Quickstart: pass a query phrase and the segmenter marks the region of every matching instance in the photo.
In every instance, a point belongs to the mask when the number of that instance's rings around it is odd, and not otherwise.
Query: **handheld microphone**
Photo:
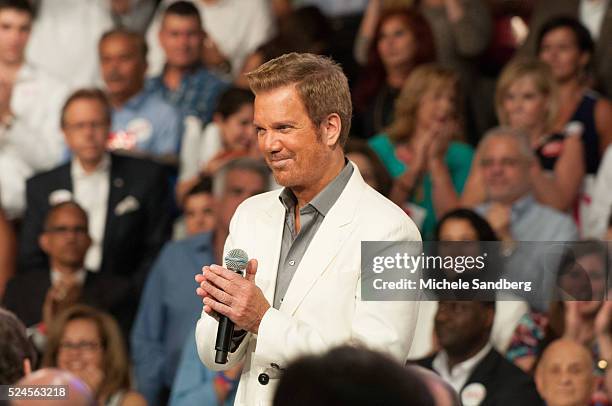
[[[223,364],[227,363],[227,358],[234,330],[234,323],[226,316],[220,314],[215,346],[216,353],[215,358],[215,363],[219,364]],[[233,249],[228,252],[224,258],[227,269],[236,273],[241,274],[246,268],[248,260],[248,256],[246,252],[240,249]]]

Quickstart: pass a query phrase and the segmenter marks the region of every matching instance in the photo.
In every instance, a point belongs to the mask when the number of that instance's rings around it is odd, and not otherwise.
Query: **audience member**
[[[408,405],[419,406],[434,405],[433,397],[420,374],[411,369],[404,368],[393,360],[382,354],[363,348],[343,346],[331,350],[324,354],[304,356],[292,362],[282,374],[273,401],[273,406],[304,406],[308,405],[331,406],[341,406],[382,405],[393,406]]]
[[[407,210],[411,217],[419,227],[425,239],[431,239],[437,218],[458,205],[461,190],[469,172],[473,151],[468,145],[454,140],[462,136],[462,118],[460,113],[457,75],[450,70],[434,65],[426,65],[415,69],[406,82],[396,103],[395,118],[386,134],[380,134],[370,140],[370,144],[395,179],[390,195],[390,199]]]
[[[85,255],[91,243],[88,231],[88,218],[86,213],[76,202],[68,201],[51,207],[46,216],[43,229],[38,240],[41,249],[49,257],[49,266],[44,268],[31,268],[18,273],[8,284],[3,304],[12,311],[29,327],[42,322],[39,330],[44,332],[58,314],[63,310],[78,302],[86,303],[97,308],[111,312],[122,322],[122,327],[127,332],[134,314],[132,309],[135,305],[128,281],[112,274],[88,272],[84,266]]]
[[[353,120],[353,135],[363,138],[369,138],[382,131],[393,122],[395,101],[413,69],[422,64],[435,61],[434,39],[430,28],[426,20],[418,11],[402,8],[388,10],[381,16],[375,31],[368,55],[368,61],[355,87],[353,94],[355,109],[355,116]]]
[[[392,179],[383,163],[366,141],[358,139],[349,139],[344,149],[347,158],[353,162],[357,167],[366,183],[383,195],[389,196],[392,185]]]
[[[573,16],[586,26],[595,42],[595,48],[593,56],[593,64],[595,88],[601,91],[606,97],[612,97],[612,56],[609,46],[612,41],[612,3],[608,1],[576,0],[541,0],[534,3],[534,7],[529,24],[529,34],[522,49],[523,53],[535,55],[538,42],[538,35],[543,25],[547,23],[551,18],[561,16]]]
[[[533,168],[535,158],[527,137],[523,132],[505,127],[499,127],[489,131],[480,143],[476,156],[478,160],[475,164],[482,173],[482,186],[489,200],[477,207],[477,212],[486,217],[501,241],[575,241],[578,237],[576,226],[569,216],[550,207],[542,205],[536,201],[533,195]]]
[[[166,400],[172,385],[187,335],[191,331],[201,312],[202,303],[198,296],[193,294],[193,276],[199,273],[203,264],[222,263],[223,246],[229,232],[229,221],[238,205],[248,197],[267,191],[269,175],[268,169],[263,162],[243,158],[229,162],[213,179],[217,215],[215,227],[212,231],[197,229],[186,239],[169,243],[164,247],[154,265],[145,285],[131,339],[136,376],[139,390],[143,393],[151,405],[161,404]],[[190,195],[186,196],[186,206],[189,205]]]
[[[58,368],[71,372],[85,382],[100,405],[138,406],[147,404],[144,398],[139,394],[131,389],[131,381],[127,355],[123,338],[116,322],[110,315],[85,305],[76,305],[61,313],[50,327],[47,346],[43,358],[43,366]]]
[[[144,90],[146,63],[146,44],[141,34],[121,29],[115,29],[104,34],[99,43],[99,53],[102,72],[110,102],[113,108],[111,133],[108,143],[110,150],[123,150],[134,154],[150,156],[165,162],[176,165],[179,146],[182,130],[182,119],[180,113],[159,95],[150,93]]]
[[[83,89],[75,92],[67,100],[62,111],[62,125],[67,143],[73,154],[71,161],[55,169],[32,178],[27,183],[27,211],[22,227],[20,250],[21,266],[31,269],[44,268],[45,258],[37,243],[38,237],[43,229],[44,218],[50,206],[65,200],[75,200],[84,208],[89,217],[89,228],[92,244],[85,259],[85,266],[88,270],[106,272],[131,278],[137,293],[142,286],[150,265],[170,233],[169,210],[169,198],[166,173],[158,165],[144,160],[107,153],[105,148],[111,121],[111,108],[103,92],[97,89]]]
[[[202,18],[201,26],[206,32],[203,54],[203,58],[209,68],[236,77],[240,73],[246,57],[259,46],[267,41],[274,33],[274,22],[272,16],[270,2],[265,0],[189,0],[198,10]],[[147,42],[151,50],[149,57],[149,74],[158,75],[163,69],[163,56],[157,41],[157,33],[163,24],[165,10],[178,0],[162,0],[157,13],[147,32]]]
[[[541,203],[564,212],[575,205],[585,172],[585,167],[581,129],[570,126],[560,133],[554,131],[559,102],[557,88],[549,67],[545,63],[532,59],[524,60],[518,59],[507,65],[498,80],[496,94],[496,107],[500,124],[527,133],[530,147],[537,157],[530,169],[530,175],[534,196]],[[484,190],[478,189],[483,183],[477,179],[483,175],[474,170],[467,184],[463,202],[468,205],[474,205],[485,199]]]
[[[16,238],[12,224],[7,219],[1,208],[0,209],[0,302],[4,294],[6,284],[15,271],[17,251]]]
[[[189,1],[178,1],[169,6],[163,13],[159,35],[159,41],[165,55],[165,64],[163,72],[149,80],[147,84],[148,91],[161,96],[180,110],[183,116],[193,115],[197,117],[206,125],[212,118],[214,106],[220,93],[226,88],[227,84],[204,67],[202,60],[205,33],[202,28],[202,21],[198,9]]]
[[[492,17],[485,0],[448,0],[444,1],[436,0],[425,0],[418,2],[412,2],[423,15],[429,24],[434,38],[436,57],[436,61],[443,67],[454,70],[459,74],[463,98],[461,103],[466,105],[466,112],[472,128],[483,131],[490,127],[494,122],[494,109],[486,104],[492,104],[493,98],[492,86],[482,85],[477,66],[479,57],[487,48],[492,38]],[[371,22],[378,20],[380,14],[385,12],[385,2],[380,0],[371,0],[363,19],[356,42],[355,57],[360,61],[365,62],[367,49],[373,37],[375,25]],[[477,139],[469,138],[473,143]]]
[[[505,359],[490,345],[490,336],[495,310],[495,302],[444,301],[439,303],[435,318],[435,331],[441,347],[440,352],[415,362],[436,372],[459,393],[463,404],[500,405],[538,405],[542,404],[532,380],[529,376]]]
[[[439,221],[436,228],[435,241],[452,242],[448,248],[454,249],[452,245],[458,242],[479,242],[481,250],[487,250],[487,266],[490,267],[492,263],[499,261],[499,258],[492,257],[495,253],[495,243],[498,239],[491,227],[485,219],[470,209],[460,208],[451,211],[444,215]],[[513,300],[515,301],[497,301],[495,315],[490,340],[493,346],[501,353],[505,353],[512,337],[513,330],[522,316],[528,311],[529,307],[524,301]],[[432,352],[437,346],[434,331],[434,321],[438,301],[422,301],[419,308],[418,324],[419,328],[415,333],[415,335],[409,356],[411,359],[424,357]],[[490,279],[494,274],[483,275],[483,279]]]
[[[101,83],[97,50],[97,44],[101,35],[113,27],[110,8],[107,1],[93,0],[62,0],[48,1],[39,1],[36,19],[32,32],[32,37],[27,50],[28,59],[58,77],[72,89],[83,87],[97,86]]]
[[[58,164],[62,158],[65,149],[59,126],[59,112],[68,89],[59,81],[42,69],[29,57],[25,58],[25,49],[29,39],[33,18],[33,9],[27,0],[0,0],[0,7],[0,94],[0,183],[1,195],[0,205],[10,219],[22,217],[25,206],[25,180],[36,172],[49,169]]]
[[[36,362],[36,354],[27,336],[26,329],[22,322],[12,313],[0,307],[0,385],[13,385],[21,378],[30,374]]]
[[[66,398],[61,400],[62,405],[69,406],[97,406],[98,404],[94,399],[87,385],[78,377],[72,373],[54,368],[44,368],[28,375],[21,379],[17,384],[19,386],[39,386],[43,387],[56,386],[66,386]],[[51,401],[48,399],[38,399],[31,397],[24,399],[15,400],[11,402],[11,406],[47,406]]]
[[[589,351],[583,346],[571,340],[565,339],[559,339],[550,344],[543,353],[536,370],[535,379],[538,391],[548,406],[589,406],[594,388],[594,383],[592,370],[593,360]]]
[[[212,122],[207,125],[203,132],[187,132],[181,148],[181,164],[177,189],[178,200],[181,201],[183,193],[198,181],[201,174],[213,175],[220,166],[237,157],[248,155],[259,155],[253,117],[254,112],[253,107],[254,98],[252,91],[231,87],[221,94],[216,107]]]
[[[607,362],[612,354],[612,302],[605,300],[607,255],[605,245],[592,241],[576,243],[562,261],[557,279],[560,290],[557,301],[552,302],[547,313],[532,311],[522,317],[513,335],[511,343],[505,357],[527,372],[532,372],[537,359],[548,345],[555,340],[561,338],[572,340],[592,351],[593,357],[597,362],[594,369],[596,390],[593,394],[594,405],[599,400],[609,400],[611,380],[609,370],[607,376],[605,369],[596,368],[601,359]],[[576,299],[585,299],[576,294],[583,294],[580,284],[585,276],[589,286],[587,287],[590,301],[580,301]]]
[[[551,20],[543,25],[538,35],[537,48],[539,58],[550,66],[553,77],[557,81],[559,90],[559,111],[556,123],[556,130],[561,131],[569,122],[579,122],[583,125],[582,140],[584,147],[584,160],[586,167],[586,173],[592,175],[597,172],[601,156],[612,140],[612,103],[590,89],[587,76],[592,61],[594,50],[594,45],[588,30],[579,22],[575,19],[570,17],[560,17]]]

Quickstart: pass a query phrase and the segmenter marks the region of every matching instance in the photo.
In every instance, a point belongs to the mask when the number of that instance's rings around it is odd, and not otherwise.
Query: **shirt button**
[[[293,260],[289,261],[289,265],[292,266],[296,265],[295,264],[295,262],[296,261]]]
[[[265,373],[260,373],[258,377],[258,382],[262,385],[267,385],[269,381],[269,375]]]

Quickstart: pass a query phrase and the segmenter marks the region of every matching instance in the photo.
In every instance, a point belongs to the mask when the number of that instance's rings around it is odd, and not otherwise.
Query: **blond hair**
[[[414,132],[417,124],[417,114],[423,97],[428,91],[443,88],[451,88],[455,89],[456,99],[454,108],[455,118],[461,125],[461,119],[459,103],[460,92],[459,91],[459,79],[457,74],[453,71],[435,64],[425,64],[414,69],[402,87],[401,91],[395,103],[394,117],[393,121],[386,131],[391,140],[395,143],[404,142],[410,139]]]
[[[43,359],[43,367],[57,367],[59,349],[65,329],[69,322],[78,319],[84,319],[92,321],[97,327],[103,351],[102,369],[104,377],[97,394],[96,398],[113,396],[116,392],[129,390],[131,386],[127,354],[123,338],[117,323],[111,315],[86,305],[77,304],[60,313],[51,325],[49,331],[47,345]]]
[[[344,146],[349,135],[352,111],[351,98],[347,79],[339,65],[329,58],[322,56],[306,53],[289,53],[269,61],[246,75],[251,89],[255,93],[271,90],[290,85],[294,85],[311,121],[318,128],[330,114],[338,114],[341,120],[341,130],[339,140],[339,145]]]
[[[553,78],[550,67],[545,63],[537,59],[529,58],[521,58],[510,61],[503,70],[498,80],[495,95],[495,104],[497,116],[501,125],[509,125],[509,119],[503,107],[503,103],[510,87],[518,80],[528,77],[532,79],[536,88],[539,93],[548,98],[548,106],[544,120],[546,132],[550,132],[554,127],[559,107],[557,84]]]

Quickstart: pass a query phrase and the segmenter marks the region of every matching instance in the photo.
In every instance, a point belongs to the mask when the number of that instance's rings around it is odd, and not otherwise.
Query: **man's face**
[[[102,103],[94,99],[77,99],[70,104],[65,112],[63,129],[67,145],[74,154],[82,163],[90,165],[96,165],[101,161],[106,149],[106,145],[109,129],[109,124]]]
[[[239,169],[235,169],[228,172],[225,176],[225,183],[223,192],[219,202],[219,213],[218,220],[225,229],[229,229],[229,223],[236,209],[243,201],[252,196],[262,193],[266,191],[267,181],[261,177],[258,173],[249,170]]]
[[[198,193],[186,197],[184,208],[184,214],[186,230],[188,236],[210,231],[214,228],[216,219],[215,202],[211,193]]]
[[[287,86],[258,93],[255,100],[255,125],[257,130],[259,147],[278,184],[291,188],[295,191],[306,190],[318,184],[328,169],[326,164],[331,158],[331,148],[322,142],[315,126],[310,119],[302,102],[294,86]]]
[[[113,96],[124,97],[128,98],[138,93],[143,87],[147,65],[138,43],[135,39],[129,37],[124,35],[114,35],[105,39],[100,45],[99,50],[101,65],[102,75],[109,93]]]
[[[3,63],[12,64],[19,63],[23,60],[25,48],[29,39],[31,28],[31,18],[28,13],[14,9],[4,9],[0,11],[0,61]]]
[[[511,203],[526,194],[530,187],[529,176],[530,162],[521,154],[518,143],[509,136],[490,138],[483,146],[480,163],[483,174],[487,195],[492,202]]]
[[[180,16],[171,14],[164,17],[159,35],[159,39],[166,56],[166,61],[169,66],[180,68],[186,68],[198,63],[201,60],[204,35],[202,28],[197,18]]]
[[[593,388],[593,378],[592,363],[588,354],[579,344],[562,340],[554,343],[547,349],[537,369],[535,379],[538,391],[548,406],[583,406],[589,404]]]
[[[87,220],[82,211],[73,206],[68,205],[57,209],[52,215],[49,223],[40,238],[40,245],[49,257],[52,265],[57,264],[68,267],[82,267],[85,255],[91,243],[88,233],[88,227]]]
[[[441,346],[445,350],[450,354],[461,356],[474,349],[488,337],[492,323],[494,312],[479,302],[457,301],[440,301],[437,312],[435,316],[434,325],[435,331]]]

